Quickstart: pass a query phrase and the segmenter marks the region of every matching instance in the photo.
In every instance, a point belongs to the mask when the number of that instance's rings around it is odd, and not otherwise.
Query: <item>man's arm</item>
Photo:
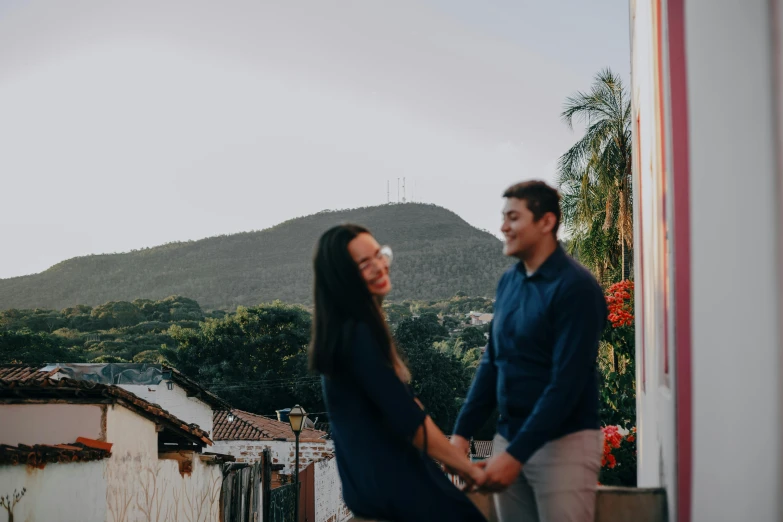
[[[578,281],[553,304],[555,340],[553,351],[553,365],[550,382],[537,402],[530,416],[512,441],[506,451],[518,461],[523,464],[537,450],[554,437],[557,429],[571,412],[589,379],[594,377],[599,341],[606,322],[606,307],[603,295],[591,280]]]

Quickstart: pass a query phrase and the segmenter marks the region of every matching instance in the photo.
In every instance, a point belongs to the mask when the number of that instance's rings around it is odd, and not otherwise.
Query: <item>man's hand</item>
[[[471,492],[480,490],[486,481],[486,473],[479,464],[471,464],[467,471],[459,474],[463,479],[465,483],[462,489],[463,492]]]
[[[508,488],[517,478],[522,469],[522,464],[506,451],[494,456],[487,461],[479,464],[484,468],[486,474],[486,478],[481,490],[489,492],[499,492]]]

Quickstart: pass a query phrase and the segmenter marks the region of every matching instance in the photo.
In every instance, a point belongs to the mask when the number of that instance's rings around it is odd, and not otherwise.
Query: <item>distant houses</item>
[[[216,412],[214,418],[214,429],[215,451],[234,456],[238,462],[254,462],[259,459],[264,449],[270,449],[273,464],[281,464],[281,474],[288,475],[294,472],[295,452],[295,436],[288,423],[236,409]],[[300,454],[299,465],[301,470],[312,462],[333,456],[334,450],[333,442],[327,438],[328,433],[312,429],[303,429],[300,435]]]
[[[492,313],[488,313],[471,311],[467,316],[470,326],[479,326],[483,325],[488,324],[492,321],[493,315]]]
[[[212,445],[212,441],[204,430],[117,386],[65,377],[55,369],[40,371],[37,367],[3,366],[0,370],[0,469],[0,495],[11,495],[24,491],[14,507],[14,517],[18,520],[100,520],[113,521],[136,520],[218,520],[222,477],[221,463],[233,460],[230,456],[204,453],[204,449]]]
[[[234,474],[248,466],[258,467],[263,455],[271,472],[265,493],[291,481],[295,464],[294,435],[288,423],[232,408],[230,404],[170,366],[135,363],[105,364],[55,364],[42,367],[0,365],[0,497],[10,496],[15,520],[65,520],[61,513],[68,513],[67,520],[216,522],[225,517],[225,504],[235,504]],[[303,496],[301,506],[317,520],[344,521],[352,516],[343,503],[332,443],[326,432],[306,427],[300,435],[300,477],[309,494]],[[250,519],[261,520],[263,489],[259,483],[251,496],[257,500],[244,508]]]

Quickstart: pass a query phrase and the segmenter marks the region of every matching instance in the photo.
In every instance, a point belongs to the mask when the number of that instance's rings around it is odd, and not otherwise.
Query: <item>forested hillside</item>
[[[476,229],[450,211],[433,205],[417,204],[396,204],[341,211],[329,211],[287,221],[265,230],[170,244],[122,254],[93,255],[64,261],[39,274],[0,280],[0,308],[48,308],[61,309],[79,304],[94,306],[111,301],[159,300],[171,295],[187,295],[206,309],[234,310],[237,305],[251,306],[272,301],[307,304],[311,302],[311,260],[313,247],[320,234],[331,226],[343,222],[355,222],[369,227],[381,243],[389,243],[395,253],[392,300],[416,299],[421,300],[446,299],[461,291],[473,296],[492,296],[499,276],[510,263],[502,254],[500,241],[487,232]]]

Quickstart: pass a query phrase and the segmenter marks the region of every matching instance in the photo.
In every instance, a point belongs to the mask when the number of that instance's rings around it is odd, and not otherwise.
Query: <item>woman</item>
[[[483,484],[484,473],[454,447],[421,408],[409,388],[410,373],[395,349],[381,307],[382,298],[392,289],[389,274],[390,251],[381,248],[367,229],[356,225],[340,225],[329,230],[320,238],[314,258],[315,281],[314,290],[315,309],[310,357],[311,368],[321,374],[325,401],[328,410],[345,503],[356,516],[389,521],[421,522],[444,521],[485,521],[484,517],[466,496],[454,486],[431,459],[436,459],[457,472],[469,484]]]

